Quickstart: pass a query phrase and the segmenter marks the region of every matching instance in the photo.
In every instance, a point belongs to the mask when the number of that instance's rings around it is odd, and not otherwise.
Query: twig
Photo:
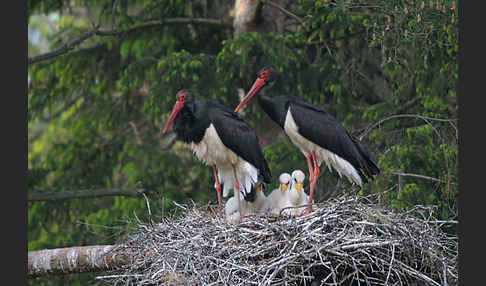
[[[293,13],[288,10],[277,4],[272,1],[268,0],[263,0],[261,1],[265,4],[268,4],[278,9],[285,14],[295,19],[299,22],[300,22],[303,27],[305,27],[305,22],[299,17]]]
[[[145,28],[162,25],[171,24],[203,24],[224,27],[228,28],[232,26],[222,20],[217,19],[197,18],[185,18],[181,17],[179,18],[170,18],[159,20],[148,21],[144,23],[130,27],[126,29],[122,30],[101,30],[97,31],[96,35],[103,36],[116,36],[140,29]]]
[[[99,30],[99,25],[90,31],[84,33],[80,36],[69,43],[58,49],[44,54],[33,56],[28,58],[28,64],[31,64],[53,58],[66,53],[72,50],[86,40],[95,35],[100,36],[117,36],[140,29],[169,24],[203,24],[230,28],[232,26],[222,20],[201,18],[168,18],[166,19],[149,21],[121,30],[114,29],[106,30]]]
[[[400,176],[403,176],[414,177],[429,180],[438,182],[446,184],[452,184],[456,185],[456,183],[454,182],[450,182],[435,178],[423,175],[418,174],[406,173],[390,171],[389,173]]]
[[[427,120],[444,122],[448,122],[452,124],[452,122],[457,121],[457,119],[444,119],[428,117],[416,114],[396,114],[398,115],[394,115],[381,119],[378,121],[365,128],[365,131],[359,136],[359,140],[362,141],[362,140],[372,129],[381,124],[389,120],[397,118],[403,118],[407,117],[412,118],[418,118],[423,120],[428,123]]]
[[[191,206],[175,204],[181,209],[151,228],[141,225],[136,232],[127,236],[122,248],[134,254],[134,261],[111,279],[118,284],[131,283],[131,275],[143,275],[136,278],[146,284],[163,285],[176,281],[180,284],[229,285],[323,285],[352,284],[395,285],[437,285],[446,281],[450,285],[457,284],[457,237],[449,236],[440,231],[440,224],[433,223],[432,208],[421,205],[418,211],[423,215],[423,219],[407,213],[395,213],[371,203],[371,197],[343,196],[329,201],[319,207],[315,207],[312,213],[305,217],[275,217],[263,214],[256,214],[246,217],[237,225],[228,224],[209,211],[211,206]]]
[[[139,278],[144,276],[142,275],[135,274],[132,274],[128,275],[114,275],[96,276],[95,279],[97,280],[108,279],[119,278],[132,277]]]
[[[93,189],[73,191],[46,192],[33,191],[28,193],[28,201],[41,201],[50,200],[69,199],[88,198],[108,196],[137,196],[141,194],[146,190],[142,189],[123,189],[115,188],[113,189]]]
[[[91,37],[96,34],[98,27],[96,27],[92,30],[84,33],[80,36],[72,41],[66,44],[62,47],[51,52],[31,57],[28,58],[28,63],[29,65],[33,63],[49,59],[61,55],[70,51],[83,42]]]
[[[144,196],[146,203],[146,204],[148,211],[149,217],[149,221],[152,227],[153,227],[152,214],[150,207],[150,204],[148,199],[146,195],[144,194],[146,193],[142,193],[143,197]]]

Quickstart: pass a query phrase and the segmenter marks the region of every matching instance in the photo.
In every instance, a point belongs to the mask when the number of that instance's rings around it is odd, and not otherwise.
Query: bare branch
[[[35,201],[54,200],[65,199],[88,198],[108,196],[130,196],[134,197],[144,193],[144,189],[122,189],[116,188],[114,189],[93,189],[74,191],[51,192],[47,193],[36,192],[32,192],[28,194],[28,201]]]
[[[296,19],[303,27],[305,26],[305,22],[299,17],[293,13],[289,11],[281,6],[277,4],[272,1],[268,0],[263,0],[261,1],[265,4],[268,4],[278,9],[283,13],[292,18]]]
[[[397,118],[403,118],[407,117],[412,118],[418,118],[423,120],[427,123],[430,123],[426,120],[437,121],[446,122],[450,122],[451,124],[455,121],[457,121],[457,119],[445,119],[428,117],[416,114],[396,114],[398,115],[394,115],[381,119],[378,121],[365,128],[365,130],[359,137],[360,142],[372,129],[389,120]],[[453,127],[455,128],[454,124]]]
[[[123,30],[100,30],[95,34],[102,36],[115,36],[119,35],[136,30],[150,27],[168,24],[203,24],[217,26],[222,27],[231,28],[231,26],[223,20],[216,19],[198,18],[184,18],[170,18],[158,20],[149,21],[138,25],[133,26]]]
[[[150,21],[121,30],[114,29],[106,30],[99,30],[99,27],[96,27],[90,31],[84,33],[80,36],[69,43],[58,49],[47,53],[31,57],[28,58],[28,64],[30,64],[53,58],[66,53],[72,50],[86,40],[94,35],[101,36],[117,36],[140,29],[169,24],[203,24],[231,28],[231,25],[222,20],[201,18],[168,18],[166,19]]]
[[[51,52],[46,53],[31,57],[28,58],[28,63],[29,65],[33,63],[49,59],[61,55],[70,51],[83,42],[87,39],[91,37],[96,34],[96,32],[97,28],[94,29],[88,32],[83,33],[82,35],[70,42],[66,44],[62,47]]]
[[[412,177],[424,179],[438,182],[446,184],[452,184],[456,185],[456,183],[442,180],[435,178],[423,175],[417,174],[408,173],[394,172],[393,171],[389,173],[396,175],[408,177]]]
[[[29,279],[48,275],[62,275],[75,273],[96,272],[111,270],[127,265],[133,258],[128,250],[122,253],[114,252],[118,245],[96,245],[92,246],[73,247],[33,251],[28,252],[28,272],[27,274]]]

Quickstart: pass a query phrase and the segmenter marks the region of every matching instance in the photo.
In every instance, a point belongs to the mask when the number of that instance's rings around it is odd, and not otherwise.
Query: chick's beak
[[[302,183],[295,183],[295,185],[298,191],[302,191]]]

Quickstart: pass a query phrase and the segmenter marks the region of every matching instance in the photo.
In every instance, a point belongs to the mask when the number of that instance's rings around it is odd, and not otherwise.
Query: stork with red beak
[[[254,185],[262,178],[265,183],[270,183],[271,175],[268,165],[260,148],[257,136],[247,123],[240,118],[232,110],[213,100],[205,99],[188,101],[190,91],[182,90],[176,94],[176,102],[168,121],[163,130],[164,135],[173,123],[177,139],[189,144],[196,157],[205,164],[213,167],[220,216],[222,217],[221,188],[218,173],[227,174],[231,171],[234,177],[224,176],[224,184],[234,186],[239,211],[241,215],[240,190],[245,195],[250,193]]]
[[[295,96],[281,95],[272,96],[258,95],[260,105],[270,118],[280,126],[291,140],[305,156],[308,163],[310,188],[309,203],[304,215],[309,214],[312,210],[312,204],[315,185],[320,171],[319,167],[324,161],[330,170],[335,169],[340,176],[345,175],[351,183],[361,186],[380,172],[368,153],[358,140],[349,134],[342,124],[324,110],[310,104]],[[257,78],[250,90],[235,110],[235,113],[244,106],[266,86],[271,87],[277,80],[277,73],[273,67],[265,67],[258,72]],[[272,92],[268,87],[265,91]]]

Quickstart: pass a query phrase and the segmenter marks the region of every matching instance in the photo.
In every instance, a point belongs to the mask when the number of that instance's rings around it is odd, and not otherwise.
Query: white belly
[[[196,157],[204,163],[204,164],[209,165],[237,164],[240,158],[235,153],[225,146],[219,137],[216,130],[211,123],[205,132],[203,139],[198,143],[191,143],[190,147],[194,153]]]
[[[218,179],[223,186],[223,197],[227,197],[230,190],[235,188],[235,180],[233,170],[233,166],[235,166],[236,171],[240,185],[240,190],[247,193],[250,192],[252,186],[257,182],[258,176],[258,172],[257,168],[240,157],[231,150],[225,146],[219,137],[213,124],[210,125],[205,132],[202,140],[198,143],[191,143],[190,148],[198,159],[208,166],[216,165],[218,172]]]
[[[361,178],[355,168],[347,161],[336,154],[326,149],[321,147],[305,138],[298,133],[298,127],[293,118],[289,107],[284,125],[284,130],[292,142],[299,148],[302,153],[306,156],[314,152],[316,153],[316,160],[319,167],[324,161],[331,172],[333,167],[337,171],[340,177],[344,174],[351,183],[355,183],[361,186],[362,182]]]

